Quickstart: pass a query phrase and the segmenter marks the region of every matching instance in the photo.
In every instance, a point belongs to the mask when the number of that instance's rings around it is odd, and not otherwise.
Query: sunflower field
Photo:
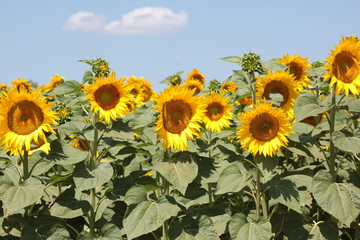
[[[118,77],[105,59],[80,60],[89,67],[81,81],[68,80],[56,74],[48,85],[38,86],[21,78],[13,81],[11,86],[0,85],[0,224],[0,239],[48,240],[73,239],[207,240],[248,239],[260,240],[277,239],[360,239],[360,101],[357,97],[360,89],[360,42],[356,36],[343,37],[324,61],[309,62],[308,58],[295,54],[264,61],[255,53],[221,58],[236,68],[225,81],[207,80],[202,72],[195,68],[188,73],[179,72],[162,80],[169,86],[160,93],[153,92],[151,83],[142,77]]]

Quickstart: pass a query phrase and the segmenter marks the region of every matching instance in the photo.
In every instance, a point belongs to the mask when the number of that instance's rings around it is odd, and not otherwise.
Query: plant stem
[[[209,206],[211,207],[213,203],[212,192],[212,184],[210,181],[208,184],[208,192],[209,202]],[[212,148],[211,150],[210,146],[212,139],[212,133],[213,132],[209,131],[208,142],[208,148],[209,146],[208,154],[210,159],[212,159]]]
[[[30,176],[29,175],[29,167],[28,156],[28,152],[29,151],[25,150],[25,146],[23,147],[24,149],[24,154],[21,158],[23,166],[23,181],[27,180]]]
[[[255,201],[256,207],[256,215],[257,221],[260,217],[260,199],[261,201],[260,196],[261,193],[260,188],[260,182],[261,172],[259,168],[257,168],[256,177],[257,177],[256,182],[256,194],[255,199],[256,197]]]
[[[93,189],[90,189],[90,202],[91,208],[89,220],[90,228],[90,232],[92,236],[95,236],[95,216],[96,218],[95,209],[95,196],[96,198],[95,188],[91,188]]]
[[[336,85],[334,84],[331,89],[331,106],[329,120],[329,137],[330,143],[329,150],[330,154],[329,159],[329,168],[331,176],[333,181],[336,181],[335,158],[336,158],[335,152],[335,148],[333,140],[333,136],[335,125],[335,115],[337,107],[336,104],[336,96],[335,91]]]

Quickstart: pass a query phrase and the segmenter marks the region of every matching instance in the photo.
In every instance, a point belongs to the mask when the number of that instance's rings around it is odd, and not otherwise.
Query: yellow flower
[[[273,108],[271,103],[262,102],[256,106],[256,108],[249,110],[245,110],[244,113],[240,113],[239,116],[241,126],[238,129],[237,134],[238,142],[240,142],[243,149],[247,148],[249,152],[255,155],[261,154],[265,156],[274,156],[279,151],[282,146],[286,146],[288,142],[287,136],[292,132],[289,116],[285,114],[283,110],[278,108]]]
[[[193,79],[198,81],[203,85],[205,85],[205,77],[202,73],[197,70],[199,69],[194,68],[190,73],[189,72],[187,76],[188,78],[186,79]]]
[[[0,91],[6,91],[8,88],[9,87],[5,84],[0,84]]]
[[[72,146],[82,151],[89,151],[90,147],[90,142],[84,139],[78,138],[73,138],[71,142],[71,146]],[[75,136],[71,136],[69,137],[73,137]]]
[[[238,88],[235,83],[234,81],[230,81],[226,83],[222,88],[222,89],[224,92],[228,92],[228,91],[232,93],[236,93],[235,92]]]
[[[204,87],[204,86],[200,81],[193,79],[187,79],[183,85],[185,87],[189,89],[190,90],[194,90],[194,95],[196,95],[202,91]]]
[[[131,94],[133,95],[136,106],[140,106],[151,99],[153,94],[152,87],[151,83],[143,78],[144,77],[136,78],[135,76],[131,76],[128,80],[128,84],[130,91]]]
[[[286,112],[291,115],[293,115],[293,108],[294,102],[300,93],[296,90],[297,88],[297,84],[294,79],[294,77],[287,71],[283,72],[268,72],[268,75],[265,77],[259,77],[256,83],[256,88],[257,90],[256,95],[257,99],[264,99],[269,100],[272,94],[278,93],[278,94],[282,95],[283,99],[281,103],[280,102],[280,107]]]
[[[200,96],[193,96],[193,92],[187,88],[182,86],[170,86],[162,92],[156,99],[157,103],[155,106],[159,115],[156,128],[158,135],[158,139],[163,139],[163,145],[165,149],[169,148],[173,148],[175,151],[179,149],[182,150],[186,150],[188,146],[187,138],[194,139],[201,127],[199,123],[202,119],[205,112],[205,108],[206,106],[202,97]]]
[[[296,53],[293,57],[288,54],[285,55],[284,54],[282,59],[277,59],[278,62],[286,66],[288,66],[287,70],[295,77],[295,81],[297,82],[299,87],[298,87],[301,92],[303,88],[308,88],[310,84],[310,82],[308,78],[308,75],[307,70],[310,69],[310,64],[307,58],[302,57]]]
[[[46,92],[48,92],[64,82],[64,77],[62,77],[57,74],[56,73],[54,77],[51,77],[51,82],[49,84],[42,86],[39,87],[41,91]]]
[[[27,151],[31,150],[31,144],[40,145],[47,142],[45,132],[50,132],[55,133],[50,124],[57,124],[58,117],[57,117],[55,112],[50,109],[52,105],[47,102],[46,98],[40,96],[41,91],[29,92],[23,86],[18,89],[14,88],[4,93],[4,96],[1,97],[0,106],[0,139],[3,145],[3,148],[7,151],[11,151],[13,154],[21,152],[25,149]]]
[[[116,80],[116,74],[117,73],[113,72],[106,77],[105,76],[95,77],[95,80],[92,84],[88,84],[83,91],[87,93],[86,98],[88,98],[91,104],[91,110],[99,114],[100,120],[104,120],[109,125],[112,118],[114,120],[118,117],[124,117],[128,110],[127,103],[130,102],[131,98],[127,87],[124,83],[125,77],[120,79]]]
[[[205,97],[206,109],[206,113],[203,119],[203,121],[205,124],[207,129],[211,131],[217,132],[221,132],[223,128],[228,128],[231,122],[233,115],[231,111],[232,107],[232,104],[229,104],[230,98],[228,97],[224,97],[224,93],[211,92],[211,94],[210,94]]]
[[[19,92],[21,87],[22,89],[22,87],[27,90],[25,91],[31,92],[32,90],[32,83],[27,81],[23,78],[19,78],[16,80],[12,81],[13,88],[17,89]]]
[[[247,106],[251,106],[253,104],[252,101],[252,97],[250,96],[251,97],[247,97],[237,100],[235,103],[238,105],[242,104]]]
[[[346,97],[348,97],[349,91],[355,96],[359,94],[360,80],[360,44],[357,40],[355,36],[351,36],[347,38],[343,37],[338,46],[335,46],[335,50],[331,50],[331,55],[325,60],[329,63],[323,67],[328,70],[327,74],[324,76],[324,80],[330,79],[330,88],[336,83],[336,94],[342,94],[345,90]]]

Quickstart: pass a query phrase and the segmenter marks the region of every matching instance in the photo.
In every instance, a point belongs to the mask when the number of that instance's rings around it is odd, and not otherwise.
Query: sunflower
[[[54,77],[51,77],[51,82],[49,84],[39,87],[41,90],[41,91],[48,92],[64,82],[64,77],[62,77],[57,74],[56,73]]]
[[[342,94],[345,90],[346,97],[348,97],[349,91],[355,96],[359,94],[360,80],[360,44],[357,40],[355,36],[351,36],[347,38],[344,37],[343,36],[339,46],[335,46],[335,50],[331,50],[331,55],[325,60],[329,63],[323,67],[328,70],[327,74],[324,76],[324,80],[331,79],[330,86],[331,88],[336,82],[336,94]]]
[[[242,105],[251,106],[253,103],[252,98],[250,95],[249,97],[245,97],[240,99],[235,102],[237,105],[241,105],[242,103]]]
[[[294,77],[287,71],[283,72],[268,72],[268,75],[265,77],[259,77],[256,83],[256,88],[257,90],[256,95],[257,99],[264,99],[269,100],[272,94],[278,93],[278,94],[282,95],[283,99],[280,104],[280,107],[286,112],[292,115],[292,109],[295,100],[300,93],[296,90],[297,88],[297,84],[294,79]]]
[[[103,76],[95,77],[95,81],[91,84],[88,84],[83,91],[87,93],[86,98],[88,98],[91,104],[91,110],[99,114],[100,120],[105,120],[106,123],[109,124],[111,119],[115,120],[118,117],[124,117],[128,110],[127,103],[132,99],[128,91],[128,87],[124,84],[125,76],[120,79],[116,80],[116,72],[111,72],[107,77]]]
[[[188,145],[187,138],[193,139],[197,136],[200,129],[201,128],[199,123],[203,118],[206,106],[202,96],[193,96],[193,91],[183,86],[170,86],[156,98],[157,104],[153,107],[157,108],[157,112],[159,112],[159,116],[155,130],[158,132],[158,139],[164,139],[163,143],[164,149],[173,148],[175,151],[179,149],[183,151],[187,149]]]
[[[4,84],[0,84],[0,91],[6,91],[8,89],[8,85]]]
[[[0,139],[4,149],[13,153],[31,150],[31,145],[40,145],[47,142],[45,132],[50,132],[55,133],[50,124],[57,124],[58,117],[57,117],[55,112],[49,109],[52,105],[47,102],[46,98],[40,96],[41,91],[29,92],[23,85],[18,88],[20,89],[14,88],[4,93],[4,97],[1,97],[0,106]]]
[[[228,92],[228,91],[232,93],[236,93],[235,92],[238,88],[235,83],[234,81],[230,81],[226,83],[222,88],[222,89],[224,92]]]
[[[232,104],[229,104],[230,98],[228,97],[224,97],[224,93],[211,92],[210,94],[205,97],[206,109],[206,113],[204,116],[203,121],[205,124],[207,129],[214,132],[221,132],[223,128],[228,128],[231,122],[232,116],[233,116],[231,111],[232,107]]]
[[[131,76],[127,81],[129,86],[130,92],[133,96],[135,102],[137,106],[140,106],[151,99],[153,95],[152,86],[150,82],[145,80],[143,77],[137,78],[135,76]]]
[[[196,95],[201,92],[204,88],[204,86],[200,81],[193,79],[187,79],[183,85],[185,87],[189,89],[190,90],[194,90],[194,95]]]
[[[188,73],[187,77],[187,81],[189,79],[193,79],[199,81],[203,86],[205,83],[205,76],[195,68],[189,73]]]
[[[16,90],[20,91],[20,88],[23,87],[29,92],[33,91],[32,90],[32,83],[27,81],[23,78],[18,78],[17,80],[13,80],[12,82],[13,88],[18,89]]]
[[[310,64],[307,58],[302,57],[296,53],[293,57],[288,54],[285,55],[284,54],[282,59],[277,59],[278,62],[286,66],[288,66],[287,70],[292,74],[294,75],[295,79],[295,81],[299,84],[298,87],[301,92],[303,88],[308,88],[310,84],[310,82],[308,78],[309,74],[307,72],[308,69],[310,69]]]
[[[241,142],[241,148],[247,148],[249,152],[255,155],[260,154],[273,156],[280,150],[281,146],[286,146],[288,142],[287,136],[292,132],[289,115],[284,114],[284,110],[277,108],[273,108],[271,103],[262,102],[254,108],[250,110],[246,110],[237,117],[239,117],[241,126],[238,128],[237,135],[238,142]]]

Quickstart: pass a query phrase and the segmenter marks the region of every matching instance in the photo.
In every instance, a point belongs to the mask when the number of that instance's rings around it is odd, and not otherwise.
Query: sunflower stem
[[[98,138],[99,138],[98,134],[98,130],[96,124],[98,121],[98,115],[94,113],[93,117],[92,122],[94,129],[94,136],[93,143],[91,149],[90,165],[90,169],[91,171],[95,169],[96,169],[97,165],[97,156],[96,158],[97,152]],[[91,235],[95,237],[95,230],[96,210],[96,190],[97,189],[94,188],[90,189],[90,203],[91,207],[89,219],[90,231]]]
[[[256,197],[255,201],[256,207],[256,215],[257,221],[260,217],[260,204],[261,198],[260,200],[261,195],[260,186],[260,182],[261,172],[259,168],[257,168],[256,177],[256,194],[255,198]]]
[[[337,107],[336,104],[336,93],[335,95],[336,84],[334,84],[331,89],[331,106],[329,120],[329,135],[330,141],[329,150],[330,154],[329,159],[329,168],[331,176],[333,181],[336,181],[335,158],[336,160],[335,148],[333,140],[333,135],[335,127],[335,115]]]
[[[210,181],[208,184],[208,190],[209,204],[210,208],[213,204],[212,191],[212,184]],[[212,159],[212,150],[209,146],[211,145],[212,137],[212,132],[210,131],[209,130],[208,143],[209,151],[208,149],[209,158]]]
[[[23,181],[27,180],[29,177],[29,167],[28,156],[28,152],[25,148],[25,146],[23,147],[24,149],[24,154],[22,158],[23,168]]]

